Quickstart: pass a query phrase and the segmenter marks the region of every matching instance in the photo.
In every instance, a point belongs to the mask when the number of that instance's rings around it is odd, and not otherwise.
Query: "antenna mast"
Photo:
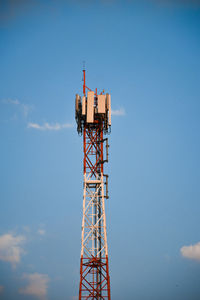
[[[83,68],[83,95],[82,99],[77,93],[75,103],[75,116],[77,124],[77,130],[80,135],[83,135],[83,149],[84,153],[83,166],[84,185],[83,192],[83,209],[82,228],[81,249],[80,272],[79,300],[86,299],[111,299],[110,292],[110,281],[108,259],[107,232],[106,229],[105,203],[105,199],[108,199],[108,175],[104,174],[104,163],[108,163],[108,138],[104,138],[104,134],[110,133],[111,127],[111,98],[109,94],[102,93],[98,96],[97,89],[93,91],[86,86],[85,77],[85,65]],[[86,88],[88,91],[86,97]]]

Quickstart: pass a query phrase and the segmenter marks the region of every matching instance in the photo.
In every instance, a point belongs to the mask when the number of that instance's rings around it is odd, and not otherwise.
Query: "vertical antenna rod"
[[[86,90],[85,79],[85,63],[83,63],[83,93],[84,97],[86,95],[85,88]]]

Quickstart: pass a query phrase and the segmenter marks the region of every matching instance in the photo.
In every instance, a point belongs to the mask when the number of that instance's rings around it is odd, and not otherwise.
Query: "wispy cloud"
[[[183,257],[187,257],[186,258],[195,260],[200,261],[200,242],[197,243],[193,245],[185,246],[183,246],[180,250],[180,251]]]
[[[67,123],[60,124],[60,123],[51,124],[47,122],[42,125],[41,125],[37,123],[33,123],[29,122],[27,127],[29,128],[33,128],[33,129],[45,131],[47,130],[51,131],[50,130],[56,131],[64,129],[71,128],[73,127],[73,124]]]
[[[4,286],[0,285],[0,294],[3,292],[4,288]]]
[[[25,237],[21,235],[15,236],[11,234],[5,234],[1,236],[0,237],[0,260],[8,262],[15,268],[18,263],[20,262],[22,253],[25,253],[22,247],[22,245],[26,239]]]
[[[33,106],[25,104],[21,104],[21,108],[25,118],[26,117],[27,117],[29,113],[33,110]]]
[[[38,229],[37,233],[42,236],[46,234],[46,231],[43,229]]]
[[[49,277],[47,274],[33,273],[31,274],[25,274],[21,277],[24,279],[28,281],[28,283],[26,287],[19,289],[19,293],[22,294],[27,295],[31,295],[37,297],[37,298],[42,300],[46,299],[49,279]]]
[[[11,99],[7,98],[9,99],[2,99],[2,101],[1,102],[5,104],[11,104],[16,105],[20,105],[20,102],[16,99]]]
[[[125,109],[124,108],[120,108],[117,110],[111,110],[111,114],[114,116],[125,116],[126,112],[125,114]]]
[[[46,122],[42,124],[37,123],[33,122],[28,122],[27,127],[28,128],[30,128],[42,131],[58,131],[63,129],[72,128],[74,125],[70,123],[58,123],[60,122],[52,123]],[[33,109],[33,106],[31,105],[25,104],[21,102],[17,99],[13,99],[7,98],[9,99],[4,99],[0,100],[0,102],[4,104],[8,104],[18,108],[18,112],[21,111],[22,115],[26,120],[29,114]],[[16,110],[14,116],[10,119],[15,120],[16,120],[18,116],[17,109]]]
[[[25,104],[21,102],[17,99],[13,99],[7,98],[9,99],[2,99],[1,102],[5,104],[8,104],[18,107],[18,108],[21,112],[25,118],[27,117],[29,113],[33,110],[33,106],[31,105]]]

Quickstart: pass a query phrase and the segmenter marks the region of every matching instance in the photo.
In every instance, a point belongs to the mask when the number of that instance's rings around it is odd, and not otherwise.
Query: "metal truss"
[[[83,204],[82,234],[81,253],[80,276],[79,300],[84,299],[110,299],[110,281],[108,265],[108,254],[107,241],[106,222],[104,197],[105,199],[104,191],[104,187],[106,183],[104,183],[103,163],[105,162],[103,159],[104,146],[103,131],[103,124],[98,120],[95,124],[89,125],[85,125],[83,136],[84,148],[84,181]]]

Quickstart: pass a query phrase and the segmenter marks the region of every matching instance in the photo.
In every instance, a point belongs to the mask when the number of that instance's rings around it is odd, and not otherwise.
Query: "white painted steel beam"
[[[108,255],[107,243],[106,222],[105,212],[104,193],[104,178],[102,173],[100,180],[87,180],[86,175],[84,177],[84,181],[83,204],[83,210],[82,233],[82,240],[81,255],[88,255],[88,254],[99,257],[101,255]],[[95,185],[92,189],[88,185],[92,183],[91,182]],[[96,248],[95,245],[95,237],[96,239]]]

